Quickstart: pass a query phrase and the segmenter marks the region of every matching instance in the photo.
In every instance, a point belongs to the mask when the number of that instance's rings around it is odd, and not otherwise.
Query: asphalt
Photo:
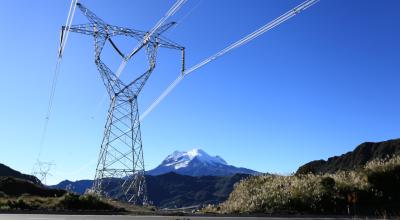
[[[177,217],[171,216],[134,216],[102,215],[54,215],[32,214],[0,214],[0,220],[159,220],[163,219],[170,220],[227,220],[231,219],[236,220],[255,220],[259,219],[274,220],[283,220],[287,219],[294,220],[303,220],[307,219],[316,220],[343,219],[355,219],[353,218],[292,218],[278,217],[280,218],[274,217],[210,217],[176,216]]]

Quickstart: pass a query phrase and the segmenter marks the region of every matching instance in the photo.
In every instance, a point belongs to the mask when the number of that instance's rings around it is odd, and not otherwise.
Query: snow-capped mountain
[[[201,162],[208,164],[222,164],[227,165],[226,161],[221,158],[218,156],[213,157],[207,154],[207,153],[200,149],[192,149],[192,150],[185,152],[176,151],[174,152],[165,159],[162,163],[165,166],[173,166],[175,170],[176,169],[187,167],[191,161],[195,158]]]
[[[252,170],[244,168],[240,168],[229,165],[227,163],[225,160],[218,156],[211,156],[204,151],[200,149],[193,149],[189,151],[176,151],[169,155],[163,160],[161,164],[154,169],[147,172],[148,175],[159,175],[171,172],[173,172],[184,175],[197,176],[226,176],[233,175],[239,173],[255,175],[259,174],[259,172]]]

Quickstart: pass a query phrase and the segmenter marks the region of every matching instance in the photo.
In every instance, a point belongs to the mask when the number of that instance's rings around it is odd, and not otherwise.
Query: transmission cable
[[[178,11],[183,5],[187,0],[177,0],[175,3],[167,12],[156,24],[150,31],[139,45],[135,48],[132,51],[127,57],[123,58],[121,63],[115,74],[116,75],[118,79],[119,78],[125,68],[130,57],[132,57],[135,52],[146,43],[159,27],[161,27],[165,22],[168,19]]]
[[[54,101],[54,99],[58,78],[59,78],[61,61],[62,61],[62,56],[64,52],[64,49],[66,45],[69,33],[69,29],[72,23],[78,1],[79,0],[72,0],[70,6],[65,27],[66,33],[64,36],[64,32],[62,29],[61,35],[61,39],[58,51],[57,60],[52,80],[49,99],[43,128],[39,145],[39,151],[38,158],[40,158],[42,151],[43,146],[47,131],[48,125],[50,118]]]
[[[177,27],[178,26],[192,14],[203,2],[205,0],[199,0],[196,5],[195,5],[184,15],[177,21],[176,20],[176,24],[168,30],[168,35],[170,35]]]
[[[248,35],[232,44],[222,50],[207,58],[201,62],[186,70],[175,79],[161,94],[142,114],[139,120],[142,121],[154,108],[158,106],[161,101],[184,79],[184,77],[214,60],[236,48],[237,48],[245,44],[261,35],[284,22],[306,9],[314,4],[320,0],[307,0],[302,3],[294,8],[288,11],[272,21],[263,26],[257,30]]]

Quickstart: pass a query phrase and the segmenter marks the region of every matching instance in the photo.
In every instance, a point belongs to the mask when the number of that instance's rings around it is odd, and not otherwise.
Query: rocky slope
[[[358,146],[352,151],[346,153],[340,156],[336,156],[332,157],[327,160],[318,160],[312,161],[302,166],[297,170],[296,174],[313,173],[333,173],[340,170],[350,170],[357,169],[362,167],[369,161],[376,159],[381,159],[389,156],[396,155],[400,154],[400,139],[394,139],[390,140],[381,142],[367,142],[363,143]]]

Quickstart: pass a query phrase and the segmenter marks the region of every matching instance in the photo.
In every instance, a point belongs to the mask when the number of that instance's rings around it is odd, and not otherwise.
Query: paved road
[[[29,214],[0,214],[0,220],[159,220],[163,219],[168,220],[227,220],[231,219],[236,220],[256,220],[260,219],[273,220],[283,220],[287,219],[294,220],[303,220],[307,219],[318,220],[328,220],[334,218],[274,218],[276,217],[270,218],[242,217],[194,217],[186,216],[182,217],[182,216],[178,217],[162,216],[121,216],[99,215],[51,215]]]

